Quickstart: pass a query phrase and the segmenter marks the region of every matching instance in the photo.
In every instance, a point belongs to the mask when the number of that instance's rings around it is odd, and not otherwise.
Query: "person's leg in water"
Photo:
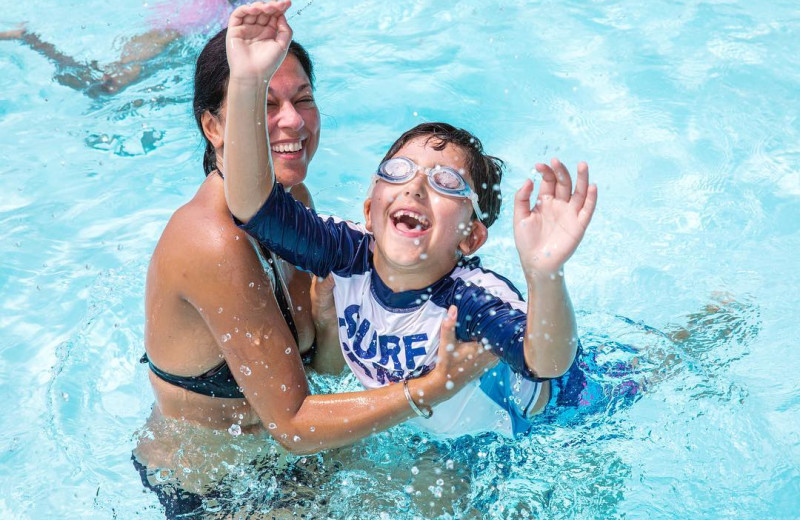
[[[23,28],[0,32],[0,40],[18,40],[51,61],[57,67],[53,79],[60,84],[85,93],[93,98],[114,94],[122,90],[139,79],[151,60],[164,52],[168,45],[179,38],[182,34],[172,29],[154,29],[133,38],[124,45],[120,59],[101,67],[96,61],[81,62],[62,52],[53,44],[42,40],[40,36]]]
[[[102,66],[97,61],[81,62],[59,50],[54,44],[42,40],[39,35],[28,30],[24,24],[12,30],[0,31],[0,40],[17,40],[42,55],[52,62],[57,69],[53,79],[60,84],[82,92],[92,98],[97,98],[115,94],[151,73],[157,66],[155,59],[167,51],[171,44],[186,35],[201,30],[207,30],[211,25],[223,23],[237,1],[219,0],[197,0],[176,5],[171,1],[160,2],[151,8],[152,12],[149,22],[151,29],[130,39],[124,44],[119,59]]]
[[[602,411],[630,406],[646,392],[675,373],[682,362],[682,355],[692,356],[730,341],[745,342],[758,334],[759,326],[746,319],[756,311],[745,303],[738,302],[731,295],[714,293],[711,302],[700,311],[689,314],[685,325],[669,327],[665,332],[623,317],[617,318],[642,329],[643,333],[655,335],[663,341],[663,348],[637,349],[637,345],[624,345],[607,337],[602,343],[585,348],[581,345],[572,366],[564,376],[551,381],[550,398],[546,407],[533,421],[568,423]],[[629,349],[630,359],[624,361],[604,362],[602,358],[606,348]]]

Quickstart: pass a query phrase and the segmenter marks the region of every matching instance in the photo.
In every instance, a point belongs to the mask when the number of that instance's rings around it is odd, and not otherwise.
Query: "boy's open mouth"
[[[395,227],[402,232],[419,232],[428,230],[430,228],[431,224],[429,220],[425,215],[406,209],[401,209],[394,212],[390,217]]]

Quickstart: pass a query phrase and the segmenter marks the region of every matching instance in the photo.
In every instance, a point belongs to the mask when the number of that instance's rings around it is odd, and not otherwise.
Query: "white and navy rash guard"
[[[490,431],[514,434],[529,430],[528,414],[541,391],[541,384],[528,370],[524,362],[523,342],[527,307],[520,294],[508,280],[481,267],[477,257],[462,260],[450,273],[427,288],[395,293],[380,279],[373,267],[374,237],[360,226],[332,217],[321,217],[285,192],[277,182],[265,203],[249,222],[240,226],[269,249],[294,265],[323,277],[333,274],[335,280],[334,297],[339,326],[339,337],[346,363],[366,388],[373,388],[423,374],[433,368],[439,344],[441,325],[451,304],[458,307],[457,338],[461,341],[483,341],[504,361],[435,409],[431,420],[417,419],[417,424],[431,432],[449,436]]]

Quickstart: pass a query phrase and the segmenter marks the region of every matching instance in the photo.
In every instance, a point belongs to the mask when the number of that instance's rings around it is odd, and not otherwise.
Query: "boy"
[[[499,185],[503,163],[483,153],[481,144],[469,133],[441,123],[424,124],[406,133],[394,144],[375,175],[364,207],[365,223],[363,229],[333,218],[324,219],[294,200],[275,182],[264,137],[263,109],[269,80],[285,56],[292,33],[284,17],[288,1],[240,7],[232,14],[228,32],[229,83],[224,162],[226,196],[232,213],[249,233],[285,259],[322,277],[334,274],[334,296],[343,353],[350,368],[367,388],[405,381],[430,369],[435,363],[441,320],[458,315],[457,336],[460,341],[480,340],[496,352],[503,362],[433,411],[424,404],[424,396],[405,393],[410,405],[424,419],[418,422],[431,432],[448,435],[494,430],[515,434],[529,429],[529,416],[543,407],[549,396],[549,379],[563,375],[572,363],[577,347],[575,318],[563,278],[563,265],[577,247],[591,219],[596,201],[596,187],[588,185],[588,168],[581,162],[574,194],[569,174],[556,159],[551,166],[536,165],[544,180],[533,212],[529,201],[534,185],[527,180],[515,198],[514,234],[530,297],[528,304],[507,280],[481,268],[478,258],[468,258],[487,240],[487,228],[499,214]],[[281,144],[279,152],[302,153],[303,142]]]

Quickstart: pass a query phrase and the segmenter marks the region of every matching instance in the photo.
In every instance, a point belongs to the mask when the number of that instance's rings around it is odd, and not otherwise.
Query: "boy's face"
[[[376,266],[390,267],[390,272],[417,272],[430,273],[431,284],[453,268],[458,258],[457,250],[469,255],[485,241],[486,229],[479,221],[472,220],[473,208],[470,199],[443,195],[430,186],[427,175],[420,169],[412,179],[402,184],[393,184],[379,179],[374,187],[371,198],[365,201],[366,228],[373,233],[376,241]],[[404,145],[394,156],[408,158],[421,167],[447,166],[461,172],[470,187],[474,189],[470,174],[465,170],[466,156],[460,148],[451,144],[439,151],[425,144],[427,136],[413,139]]]

